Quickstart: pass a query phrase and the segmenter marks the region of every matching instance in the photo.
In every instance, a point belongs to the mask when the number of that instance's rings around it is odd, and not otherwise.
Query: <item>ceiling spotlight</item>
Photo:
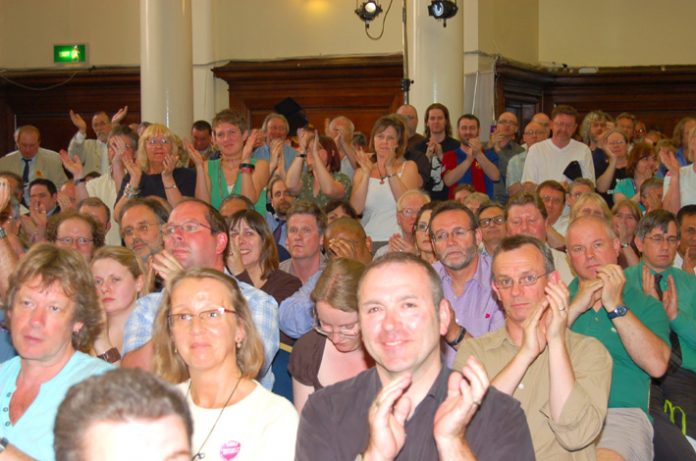
[[[380,5],[376,1],[372,0],[368,0],[363,2],[359,8],[356,8],[355,12],[358,17],[365,22],[366,27],[369,27],[369,23],[373,20],[383,11]]]
[[[437,20],[443,20],[443,27],[446,27],[446,20],[455,16],[458,10],[456,2],[449,0],[432,0],[430,6],[428,6],[428,11],[429,15],[433,17]]]

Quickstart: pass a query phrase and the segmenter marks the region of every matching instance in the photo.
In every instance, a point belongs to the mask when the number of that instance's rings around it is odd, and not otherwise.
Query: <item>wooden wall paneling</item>
[[[118,108],[128,105],[130,110],[124,123],[140,122],[140,79],[139,68],[120,68],[116,69],[103,69],[81,70],[70,79],[75,70],[62,70],[43,72],[9,72],[2,74],[12,81],[0,80],[0,90],[5,96],[6,114],[9,118],[9,122],[0,127],[0,139],[3,143],[1,154],[14,150],[12,135],[16,125],[32,124],[38,127],[41,132],[43,147],[55,150],[66,148],[76,130],[69,118],[69,110],[72,109],[81,114],[88,124],[88,137],[94,137],[91,127],[91,118],[94,112],[105,109],[111,116]]]
[[[228,82],[230,107],[246,111],[253,127],[259,127],[267,114],[273,110],[273,106],[287,97],[292,97],[303,107],[308,120],[322,131],[325,119],[341,115],[349,117],[356,126],[356,131],[362,131],[368,135],[376,119],[385,114],[395,111],[403,100],[400,86],[402,75],[402,55],[390,55],[389,56],[300,59],[266,62],[244,61],[231,61],[224,66],[213,69],[214,75]]]

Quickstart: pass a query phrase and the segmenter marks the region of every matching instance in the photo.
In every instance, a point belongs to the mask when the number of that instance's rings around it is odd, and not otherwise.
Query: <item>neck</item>
[[[440,143],[445,140],[446,136],[446,132],[442,131],[444,132],[438,133],[431,133],[430,138]]]
[[[122,348],[122,343],[123,333],[125,329],[125,325],[135,305],[135,299],[130,307],[119,311],[107,314],[107,327],[108,335],[112,345],[120,351]]]
[[[157,162],[149,162],[148,174],[157,174],[161,173],[164,169],[164,167],[163,163]]]
[[[252,281],[253,285],[258,288],[264,284],[265,280],[262,276],[262,270],[259,263],[255,263],[245,267],[249,276]]]
[[[229,153],[230,154],[221,153],[221,163],[226,166],[231,166],[236,167],[241,161],[242,156],[242,152],[240,150],[239,152]]]
[[[518,325],[511,320],[507,318],[505,324],[506,331],[510,339],[515,346],[521,347],[524,337],[524,331],[522,326]]]
[[[304,283],[315,273],[319,270],[321,261],[320,254],[321,253],[317,253],[316,255],[305,258],[298,259],[292,258],[292,265],[295,273],[300,280]]]
[[[651,270],[656,273],[661,273],[667,270],[669,268],[667,267],[659,267],[652,264],[651,264],[644,259],[642,259],[643,264],[649,268]]]
[[[50,380],[58,374],[72,357],[75,352],[71,344],[68,344],[63,352],[59,357],[49,362],[43,362],[32,360],[22,359],[20,372],[17,381],[17,388],[24,385],[28,386],[39,385]]]
[[[570,144],[571,138],[565,139],[552,138],[552,141],[555,146],[561,149],[565,147],[569,144]]]
[[[241,373],[234,362],[237,356],[232,356],[223,364],[219,367],[213,370],[197,371],[190,370],[191,377],[190,394],[193,401],[198,405],[205,408],[220,408],[224,406],[241,376]],[[239,388],[235,392],[239,392]]]
[[[489,242],[484,242],[484,246],[486,250],[486,251],[492,258],[493,253],[497,247],[500,243],[500,241],[494,242]]]
[[[462,285],[464,284],[474,277],[478,266],[479,258],[477,253],[474,257],[469,265],[461,269],[457,270],[452,269],[445,267],[447,272],[452,279],[456,285]]]
[[[433,252],[425,251],[420,251],[419,256],[423,259],[430,264],[436,263],[437,259]]]

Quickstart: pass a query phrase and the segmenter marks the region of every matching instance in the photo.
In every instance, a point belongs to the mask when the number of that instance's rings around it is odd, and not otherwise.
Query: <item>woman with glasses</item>
[[[117,217],[124,202],[131,198],[138,197],[157,196],[167,200],[173,207],[185,196],[196,197],[203,200],[207,198],[204,177],[205,172],[203,161],[200,156],[191,155],[195,168],[186,168],[183,157],[185,153],[179,151],[175,135],[166,126],[158,124],[151,124],[143,132],[139,139],[137,152],[134,159],[128,152],[124,152],[122,159],[123,164],[128,172],[122,182],[118,200],[114,208],[114,212]]]
[[[629,160],[629,146],[627,136],[621,131],[617,129],[612,129],[603,134],[600,139],[601,149],[596,149],[593,154],[593,160],[595,168],[596,182],[596,189],[603,196],[610,206],[613,204],[612,192],[618,181],[628,177],[627,168]]]
[[[629,158],[626,168],[627,177],[617,182],[613,190],[614,191],[613,198],[615,204],[627,198],[638,204],[644,213],[644,208],[640,201],[640,188],[643,182],[655,176],[658,166],[657,156],[653,146],[645,143],[638,143],[633,146]]]
[[[429,202],[422,206],[418,212],[414,226],[414,242],[416,246],[416,254],[422,259],[431,264],[437,261],[437,259],[432,246],[432,242],[429,231],[429,227],[430,217],[433,209],[441,202],[436,201],[434,202]]]
[[[95,353],[105,356],[107,361],[114,363],[120,362],[124,329],[126,323],[135,306],[137,298],[145,294],[143,269],[140,260],[131,250],[124,247],[108,246],[96,251],[91,263],[91,269],[97,293],[105,320],[104,327],[95,340],[94,345]]]
[[[357,295],[358,281],[364,269],[364,265],[356,261],[338,257],[330,262],[318,280],[311,297],[314,303],[315,327],[296,342],[290,360],[289,370],[293,378],[293,395],[295,407],[301,411],[310,394],[324,387],[353,377],[373,365],[372,359],[364,349],[361,340],[358,316]]]
[[[615,234],[619,238],[621,246],[621,252],[619,253],[618,264],[624,269],[639,263],[641,254],[634,242],[637,226],[641,218],[641,214],[640,209],[637,204],[630,200],[625,199],[615,204],[612,210],[612,222]]]
[[[315,202],[321,209],[331,200],[347,200],[350,196],[351,181],[346,175],[340,172],[341,160],[334,140],[327,136],[323,136],[304,130],[300,138],[300,154],[295,157],[287,172],[286,179],[288,190],[300,200]],[[302,172],[306,161],[306,171]]]
[[[218,271],[198,268],[181,271],[171,280],[155,322],[154,342],[155,352],[155,372],[167,381],[178,384],[189,405],[194,423],[194,431],[192,443],[194,459],[277,460],[294,460],[296,431],[298,422],[297,412],[287,400],[266,390],[255,379],[264,361],[263,347],[246,302],[234,279]]]

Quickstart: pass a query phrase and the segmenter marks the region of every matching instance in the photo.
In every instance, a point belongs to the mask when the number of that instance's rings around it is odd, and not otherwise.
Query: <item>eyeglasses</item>
[[[322,327],[318,319],[315,316],[313,329],[320,335],[330,338],[336,335],[346,338],[353,338],[359,336],[360,332],[359,327],[357,321],[351,324],[347,325],[340,326],[337,330],[329,330],[322,328]]]
[[[147,140],[147,144],[151,146],[162,145],[162,146],[169,145],[171,141],[169,139],[165,138],[150,138]]]
[[[545,130],[528,130],[523,133],[523,134],[527,136],[532,136],[534,135],[541,136],[546,134]]]
[[[498,119],[497,124],[502,125],[517,125],[517,122],[516,122],[512,120],[499,120]]]
[[[124,237],[132,237],[135,235],[136,231],[140,234],[148,233],[151,228],[158,224],[154,223],[141,223],[134,227],[129,226],[123,229],[122,233]]]
[[[182,224],[168,224],[163,227],[163,234],[166,236],[170,236],[174,234],[179,230],[186,234],[194,233],[198,231],[202,228],[212,230],[212,228],[204,224],[193,221]]]
[[[197,317],[202,325],[206,327],[215,326],[221,324],[224,316],[224,314],[238,314],[235,310],[228,309],[222,306],[216,306],[211,309],[207,309],[196,314],[185,312],[167,315],[170,327],[175,328],[190,327],[193,323],[194,317]]]
[[[541,198],[544,203],[547,203],[559,205],[563,203],[563,199],[561,198],[556,197],[556,198],[546,195],[545,195],[541,197]]]
[[[430,225],[426,222],[420,222],[415,225],[415,230],[418,231],[425,232],[428,230],[429,226]]]
[[[517,280],[517,285],[521,287],[527,287],[536,284],[539,279],[548,275],[548,273],[544,273],[539,275],[535,274],[530,274],[524,275]],[[507,277],[502,277],[494,279],[494,283],[499,290],[506,290],[511,289],[514,285],[515,281],[511,278]]]
[[[636,221],[637,221],[636,217],[632,214],[628,213],[616,213],[614,216],[618,218],[626,220],[629,219]]]
[[[403,215],[408,218],[415,217],[418,213],[419,209],[409,208],[405,208],[398,211]]]
[[[434,242],[439,243],[445,242],[449,240],[450,236],[454,236],[457,239],[462,239],[471,231],[475,229],[471,228],[463,228],[455,228],[451,233],[446,231],[438,231],[437,233],[433,233],[431,236]]]
[[[480,223],[481,227],[486,228],[490,227],[493,225],[502,225],[505,221],[505,219],[503,215],[498,215],[498,216],[487,218],[480,219]]]
[[[662,235],[655,235],[651,236],[646,236],[645,238],[652,240],[655,244],[660,245],[664,243],[665,241],[670,245],[674,245],[678,244],[679,241],[676,236],[672,236],[666,237]]]
[[[614,141],[606,143],[611,146],[618,146],[626,144],[626,142],[622,140],[618,141]]]
[[[80,246],[86,246],[93,243],[94,240],[89,238],[83,237],[64,237],[60,238],[56,238],[56,241],[62,244],[70,246],[75,242]]]

